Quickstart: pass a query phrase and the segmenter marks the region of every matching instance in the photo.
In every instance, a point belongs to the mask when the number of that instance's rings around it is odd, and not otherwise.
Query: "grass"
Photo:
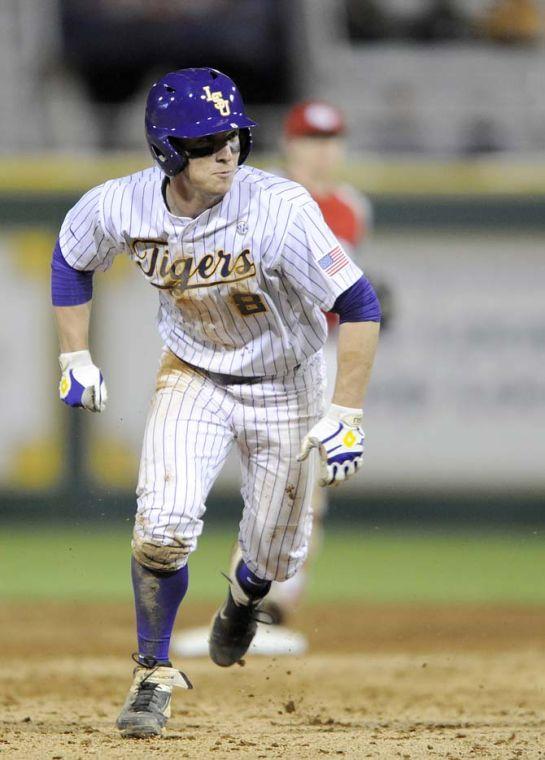
[[[545,604],[545,536],[541,534],[453,533],[422,533],[369,529],[356,525],[352,531],[328,528],[322,550],[313,562],[310,601],[367,600],[380,602],[489,603],[520,603]],[[14,599],[45,599],[118,600],[131,598],[129,578],[130,526],[125,527],[95,528],[29,528],[3,526],[0,542],[0,597]],[[224,587],[220,572],[227,569],[234,532],[215,529],[206,532],[190,562],[192,598],[217,600]]]

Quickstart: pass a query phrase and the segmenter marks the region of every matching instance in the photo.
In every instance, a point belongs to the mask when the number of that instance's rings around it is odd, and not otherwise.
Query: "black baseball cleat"
[[[228,667],[240,661],[247,651],[256,633],[259,620],[257,616],[258,602],[250,602],[245,605],[235,603],[230,588],[226,601],[214,616],[209,640],[209,654],[214,663],[223,667]]]
[[[192,685],[185,674],[173,668],[170,662],[159,662],[152,657],[132,655],[137,663],[132,683],[127,698],[116,723],[122,737],[127,738],[146,738],[161,736],[171,712],[171,701],[172,687],[177,686],[192,690]]]

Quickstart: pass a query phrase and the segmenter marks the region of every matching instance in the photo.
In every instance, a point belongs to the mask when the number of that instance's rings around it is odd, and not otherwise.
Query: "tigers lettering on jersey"
[[[156,287],[167,290],[174,290],[178,296],[190,289],[236,283],[256,275],[256,268],[249,249],[243,249],[239,254],[227,253],[221,249],[210,254],[205,254],[197,263],[194,257],[180,257],[172,259],[167,242],[158,240],[138,239],[128,241],[134,259],[147,279]]]

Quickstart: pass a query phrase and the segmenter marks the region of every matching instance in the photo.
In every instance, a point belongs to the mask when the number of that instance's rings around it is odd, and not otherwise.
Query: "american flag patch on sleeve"
[[[349,261],[346,255],[340,246],[338,246],[321,258],[318,261],[319,266],[330,276],[334,275],[349,263]]]

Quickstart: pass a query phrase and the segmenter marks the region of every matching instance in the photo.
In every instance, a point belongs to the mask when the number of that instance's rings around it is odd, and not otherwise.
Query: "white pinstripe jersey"
[[[251,377],[282,375],[317,352],[325,341],[327,330],[322,310],[329,311],[338,296],[360,278],[362,271],[347,257],[325,222],[316,203],[301,185],[248,166],[239,166],[230,189],[220,202],[194,219],[177,217],[167,210],[162,191],[163,174],[156,166],[120,179],[110,180],[86,193],[65,217],[58,241],[67,263],[79,270],[107,270],[118,253],[128,254],[159,293],[158,329],[165,344],[181,359],[212,372]]]

